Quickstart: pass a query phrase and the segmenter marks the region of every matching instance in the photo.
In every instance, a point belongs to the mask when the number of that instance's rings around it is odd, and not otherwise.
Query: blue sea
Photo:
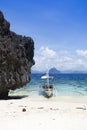
[[[87,96],[87,74],[56,74],[52,75],[53,77],[53,79],[50,79],[50,84],[53,84],[55,87],[54,94],[56,94],[56,96]],[[31,79],[30,83],[28,83],[22,88],[18,89],[14,91],[11,91],[11,94],[22,95],[40,96],[41,94],[41,86],[45,84],[46,82],[46,80],[42,79],[41,80],[41,76],[44,74],[31,74]]]

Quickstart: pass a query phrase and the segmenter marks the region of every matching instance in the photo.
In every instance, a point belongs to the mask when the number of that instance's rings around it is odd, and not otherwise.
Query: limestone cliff
[[[10,23],[6,20],[5,19],[2,12],[0,10],[0,98],[4,98],[8,96],[9,89],[10,90],[16,90],[14,89],[19,88],[26,84],[26,83],[30,81],[30,77],[29,75],[32,65],[34,65],[34,59],[33,61],[34,51],[34,40],[33,42],[32,38],[19,35],[11,31],[10,30]]]

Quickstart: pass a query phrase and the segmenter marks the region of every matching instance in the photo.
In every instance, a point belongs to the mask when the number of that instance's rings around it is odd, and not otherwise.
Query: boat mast
[[[49,71],[47,71],[47,84],[49,87]]]

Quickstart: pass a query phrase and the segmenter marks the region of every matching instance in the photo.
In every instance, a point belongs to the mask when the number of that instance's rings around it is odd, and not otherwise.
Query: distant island
[[[50,69],[49,68],[49,73],[52,74],[57,74],[62,72],[58,70],[54,67]],[[46,71],[44,71],[32,70],[32,74],[37,73],[46,73]]]
[[[73,70],[69,70],[61,71],[54,67],[50,69],[49,70],[49,74],[87,74],[87,71],[83,71]],[[32,74],[36,74],[39,73],[37,74],[42,73],[46,73],[46,71],[33,70],[32,69]]]
[[[57,74],[62,72],[58,70],[54,67],[55,68],[51,68],[49,71],[50,74]]]

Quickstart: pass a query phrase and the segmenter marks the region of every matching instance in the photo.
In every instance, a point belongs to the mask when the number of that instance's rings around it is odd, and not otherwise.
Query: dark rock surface
[[[16,90],[14,89],[19,88],[26,84],[26,83],[30,81],[30,78],[29,73],[31,70],[32,65],[34,65],[34,59],[33,61],[34,51],[34,40],[33,42],[32,38],[19,35],[11,31],[10,30],[10,23],[6,20],[5,20],[2,12],[0,10],[0,98],[4,98],[8,96],[8,95],[9,90]]]

